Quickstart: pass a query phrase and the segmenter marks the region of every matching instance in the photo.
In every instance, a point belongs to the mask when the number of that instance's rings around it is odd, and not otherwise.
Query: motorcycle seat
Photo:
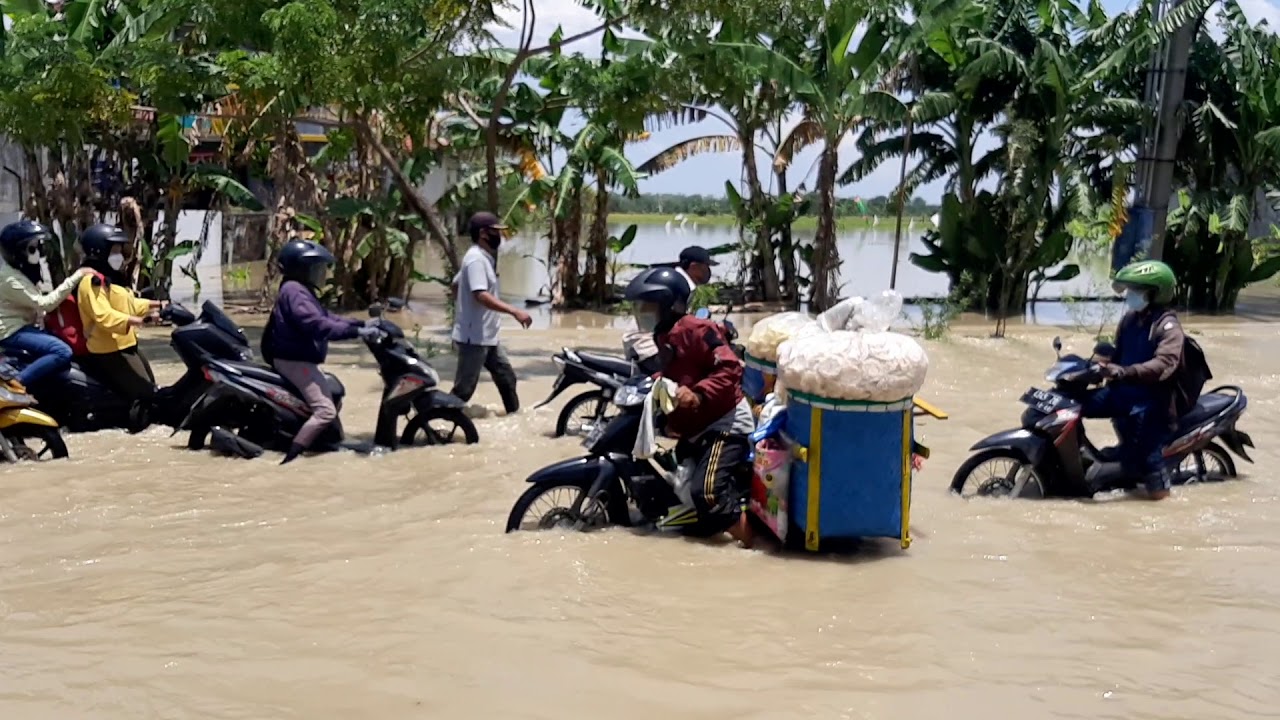
[[[302,396],[298,389],[271,367],[255,363],[224,362],[219,363],[240,372],[243,376],[285,388],[295,395]],[[325,373],[331,395],[336,400],[345,397],[345,388],[335,375],[329,373]]]
[[[575,351],[586,367],[595,371],[625,377],[630,377],[634,371],[631,363],[622,358],[579,351]]]
[[[1217,393],[1210,393],[1201,396],[1192,410],[1180,418],[1178,425],[1180,434],[1190,430],[1196,426],[1205,423],[1231,406],[1235,400],[1235,396]]]

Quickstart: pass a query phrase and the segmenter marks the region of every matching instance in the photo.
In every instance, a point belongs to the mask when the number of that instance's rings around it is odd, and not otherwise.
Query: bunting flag
[[[856,196],[853,200],[856,209],[859,214],[865,216],[869,212],[867,204],[860,196]]]

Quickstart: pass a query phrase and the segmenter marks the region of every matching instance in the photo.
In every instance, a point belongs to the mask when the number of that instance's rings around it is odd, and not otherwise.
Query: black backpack
[[[1197,341],[1189,335],[1184,334],[1183,352],[1179,366],[1172,380],[1174,391],[1175,406],[1180,416],[1188,413],[1195,407],[1206,384],[1213,376],[1202,348]]]

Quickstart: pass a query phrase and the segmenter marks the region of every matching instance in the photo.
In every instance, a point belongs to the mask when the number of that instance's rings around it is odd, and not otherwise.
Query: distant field
[[[609,220],[613,223],[626,224],[661,225],[673,220],[675,214],[644,214],[610,213]],[[714,215],[698,216],[688,215],[688,224],[693,224],[729,227],[736,226],[736,219],[730,215]],[[873,219],[869,217],[845,217],[836,219],[840,230],[857,230],[868,229],[873,226]],[[798,219],[793,225],[794,230],[816,230],[817,218],[807,216]],[[881,216],[875,226],[877,230],[893,231],[895,224],[895,218],[891,216]],[[916,227],[929,223],[928,218],[907,216],[904,220],[904,228],[914,220]]]

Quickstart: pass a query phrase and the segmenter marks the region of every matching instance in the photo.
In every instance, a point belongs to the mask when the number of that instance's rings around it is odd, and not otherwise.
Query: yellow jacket
[[[77,292],[77,302],[82,324],[85,331],[88,351],[92,354],[106,354],[130,348],[137,344],[137,335],[133,326],[129,324],[130,317],[145,317],[151,310],[150,302],[136,297],[126,286],[113,283],[109,286],[101,286],[96,276],[86,275],[80,282]]]

